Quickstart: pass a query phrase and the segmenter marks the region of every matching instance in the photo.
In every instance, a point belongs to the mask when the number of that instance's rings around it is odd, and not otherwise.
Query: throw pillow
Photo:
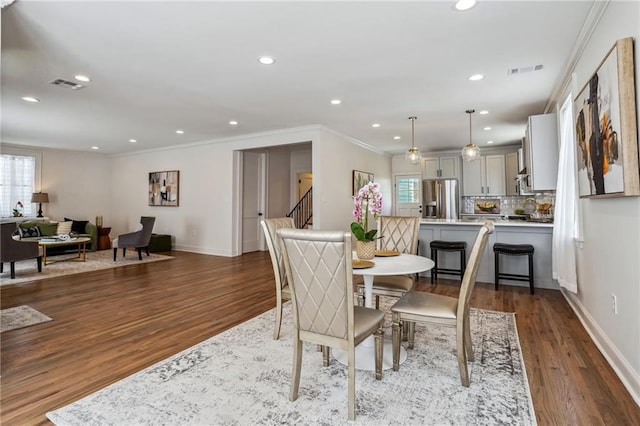
[[[67,221],[71,221],[72,223],[71,231],[81,234],[85,234],[85,229],[88,222],[89,221],[81,221],[70,219],[65,217],[64,220]]]
[[[41,236],[52,236],[57,234],[57,223],[49,223],[43,222],[38,224],[38,229],[39,227]]]
[[[18,227],[21,239],[22,238],[38,237],[42,235],[41,234],[39,228],[36,226],[28,228]]]
[[[57,227],[56,234],[61,235],[59,234],[68,235],[71,231],[72,223],[74,222],[70,221],[65,221],[63,222],[58,222]]]

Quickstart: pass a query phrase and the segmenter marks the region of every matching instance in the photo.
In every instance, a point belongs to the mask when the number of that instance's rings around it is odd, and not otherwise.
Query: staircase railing
[[[296,228],[301,229],[306,227],[310,222],[313,216],[312,205],[313,207],[313,202],[312,186],[304,195],[296,205],[287,215],[287,217],[292,217],[296,226]]]

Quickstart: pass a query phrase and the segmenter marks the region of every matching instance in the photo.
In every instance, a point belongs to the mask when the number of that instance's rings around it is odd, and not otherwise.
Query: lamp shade
[[[40,193],[32,193],[31,203],[49,203],[48,193],[38,192]]]

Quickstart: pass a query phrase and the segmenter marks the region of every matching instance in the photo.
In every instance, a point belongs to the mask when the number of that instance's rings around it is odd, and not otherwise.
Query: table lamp
[[[42,207],[42,203],[49,203],[48,193],[38,192],[40,193],[32,193],[31,203],[39,203],[39,208],[37,217],[43,217]]]

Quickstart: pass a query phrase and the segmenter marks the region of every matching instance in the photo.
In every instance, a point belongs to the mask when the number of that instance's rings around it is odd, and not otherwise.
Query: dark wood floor
[[[52,317],[55,321],[1,333],[1,422],[7,425],[49,424],[44,413],[74,401],[275,306],[273,275],[268,253],[254,253],[235,258],[229,258],[174,252],[175,258],[169,261],[144,264],[0,287],[0,305],[5,308],[26,304]],[[517,324],[538,423],[544,425],[640,425],[640,410],[595,346],[559,292],[539,289],[533,297],[523,288],[503,286],[496,293],[490,284],[477,284],[471,306],[517,313]],[[442,280],[434,286],[422,277],[418,284],[420,290],[455,296],[459,288],[454,281]]]

